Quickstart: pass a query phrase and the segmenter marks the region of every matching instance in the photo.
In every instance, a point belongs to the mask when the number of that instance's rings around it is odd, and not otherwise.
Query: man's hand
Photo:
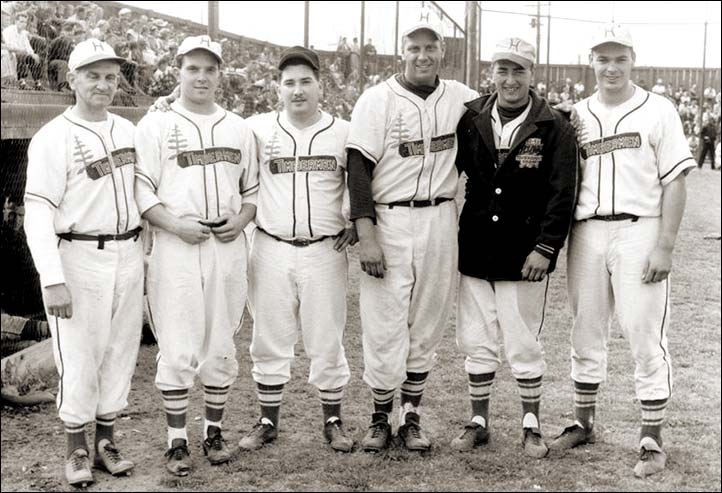
[[[234,214],[229,214],[220,216],[212,222],[205,222],[201,223],[209,226],[211,231],[220,241],[225,243],[234,241],[241,233],[248,223],[248,221],[243,220],[240,215]]]
[[[170,111],[170,105],[175,101],[180,98],[180,86],[176,86],[176,88],[167,96],[161,96],[157,98],[153,105],[149,107],[148,112],[156,112],[154,111],[166,112]]]
[[[358,241],[358,237],[355,225],[352,225],[351,227],[344,229],[342,233],[338,237],[335,242],[334,247],[335,250],[341,252],[347,247],[356,244]]]
[[[667,278],[672,269],[672,250],[657,246],[651,253],[647,260],[642,278],[642,283],[650,283],[659,282]]]
[[[383,278],[386,267],[385,259],[381,248],[376,238],[375,226],[371,218],[367,217],[362,217],[355,220],[355,226],[358,233],[360,248],[359,257],[362,270],[372,277]]]
[[[522,280],[526,280],[534,282],[542,281],[546,275],[551,261],[534,250],[527,256],[521,272]]]
[[[64,319],[71,318],[73,314],[72,301],[71,294],[65,283],[48,286],[43,288],[43,297],[45,305],[50,316],[56,316]]]
[[[570,110],[571,112],[570,118],[570,122],[575,131],[578,146],[581,146],[583,142],[587,140],[587,130],[582,119],[580,118],[576,109],[572,106]]]
[[[211,228],[195,220],[187,219],[178,219],[175,223],[171,232],[177,236],[185,242],[193,245],[198,244],[208,239],[211,233]]]

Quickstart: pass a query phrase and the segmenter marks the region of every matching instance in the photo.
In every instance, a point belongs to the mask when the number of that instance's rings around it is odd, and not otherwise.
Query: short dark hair
[[[283,71],[290,66],[300,66],[300,65],[308,67],[312,72],[316,80],[316,81],[320,81],[320,71],[315,68],[309,63],[303,59],[299,58],[293,58],[284,63],[283,68],[278,70],[280,75]]]

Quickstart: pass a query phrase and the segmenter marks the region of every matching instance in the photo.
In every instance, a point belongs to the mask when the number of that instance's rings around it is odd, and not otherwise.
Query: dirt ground
[[[212,468],[204,458],[200,445],[202,418],[202,395],[197,386],[191,395],[189,430],[194,470],[189,478],[177,479],[164,470],[165,423],[160,396],[154,386],[156,345],[142,346],[127,409],[117,421],[117,444],[137,466],[132,477],[115,478],[96,470],[93,491],[237,491],[282,490],[307,491],[465,491],[493,490],[516,491],[571,490],[616,491],[720,491],[720,172],[694,170],[688,178],[688,207],[675,250],[670,348],[675,368],[675,393],[669,407],[665,443],[669,456],[667,471],[649,480],[638,480],[630,473],[636,459],[639,412],[633,389],[633,370],[627,342],[616,325],[610,340],[609,379],[600,392],[597,418],[600,443],[538,461],[524,457],[520,448],[520,407],[518,394],[506,363],[498,375],[491,404],[492,444],[469,454],[452,453],[449,444],[468,418],[468,400],[462,359],[455,348],[453,318],[438,353],[438,363],[430,378],[424,398],[423,422],[435,444],[430,454],[410,454],[397,446],[376,457],[357,451],[346,455],[332,453],[323,443],[320,404],[314,391],[306,382],[309,367],[300,343],[292,378],[284,393],[279,440],[258,452],[239,454],[231,464]],[[2,407],[2,491],[57,491],[70,489],[63,477],[65,446],[63,430],[53,404],[27,409]],[[548,366],[541,415],[543,432],[549,439],[571,419],[572,392],[569,377],[569,317],[565,284],[565,262],[562,258],[551,282],[543,339]],[[353,377],[345,392],[344,417],[349,430],[359,442],[370,419],[371,403],[369,391],[361,381],[362,363],[358,301],[359,266],[354,251],[351,255],[348,325],[345,340]],[[250,322],[247,318],[236,340],[241,373],[232,388],[224,422],[225,436],[233,446],[256,422],[258,409],[249,367]]]

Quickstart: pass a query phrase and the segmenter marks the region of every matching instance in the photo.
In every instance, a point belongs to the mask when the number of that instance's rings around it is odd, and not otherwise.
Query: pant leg
[[[574,381],[588,383],[600,383],[605,380],[607,368],[607,345],[614,300],[612,292],[610,275],[607,266],[607,255],[609,239],[607,232],[609,223],[602,221],[588,220],[574,223],[570,234],[567,258],[568,264],[567,275],[570,306],[574,319],[571,337],[572,347],[572,361],[571,376]]]
[[[457,311],[456,340],[459,350],[466,356],[465,363],[465,371],[470,374],[483,374],[496,372],[500,365],[498,337],[498,323],[494,284],[484,280],[463,275],[460,275],[459,296]]]
[[[662,218],[641,218],[636,222],[626,221],[618,223],[617,233],[611,258],[612,280],[616,302],[616,313],[621,327],[628,338],[635,364],[635,384],[638,400],[657,400],[670,398],[672,390],[672,365],[668,347],[667,334],[670,316],[669,293],[669,279],[656,283],[642,283],[642,277],[648,256],[656,245]]]
[[[302,248],[299,252],[299,293],[300,307],[299,312],[305,350],[311,361],[309,379],[309,383],[322,390],[335,389],[346,385],[350,377],[350,371],[345,354],[343,343],[343,337],[346,321],[347,255],[345,251],[339,252],[333,249],[334,239],[328,239]]]
[[[291,367],[294,357],[294,348],[298,335],[298,316],[299,304],[296,280],[297,273],[296,268],[298,248],[276,240],[257,230],[254,237],[249,270],[249,304],[254,317],[253,334],[250,350],[253,365],[252,374],[255,381],[265,385],[277,385],[286,383],[290,379]]]

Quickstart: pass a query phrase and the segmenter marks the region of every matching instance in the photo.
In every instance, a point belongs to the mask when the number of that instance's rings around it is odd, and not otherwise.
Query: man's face
[[[279,97],[283,101],[285,109],[290,115],[304,117],[309,117],[318,110],[321,93],[320,83],[316,78],[313,71],[309,66],[301,64],[295,65],[287,65],[281,73],[281,77],[279,89]]]
[[[182,97],[196,104],[207,104],[215,101],[215,93],[219,85],[221,76],[220,72],[219,61],[210,53],[204,50],[193,50],[183,56],[182,65],[180,69],[180,84]]]
[[[18,16],[15,22],[18,32],[21,32],[27,29],[27,17],[25,16]]]
[[[615,43],[606,43],[596,47],[592,50],[591,61],[591,66],[594,70],[597,83],[600,91],[619,91],[625,89],[629,84],[635,57],[633,50],[631,48]]]
[[[404,38],[403,49],[403,56],[405,63],[405,76],[408,81],[415,85],[433,85],[439,73],[445,50],[443,43],[437,39],[433,33],[425,29],[421,29]]]
[[[526,69],[520,65],[510,60],[499,60],[494,63],[492,73],[492,78],[498,93],[498,104],[503,107],[508,108],[517,108],[528,103],[529,90],[533,77],[533,69]]]
[[[120,66],[116,61],[103,60],[81,68],[73,72],[68,73],[68,81],[76,96],[77,104],[86,110],[96,112],[102,110],[106,110],[110,105],[115,95],[119,80]]]

